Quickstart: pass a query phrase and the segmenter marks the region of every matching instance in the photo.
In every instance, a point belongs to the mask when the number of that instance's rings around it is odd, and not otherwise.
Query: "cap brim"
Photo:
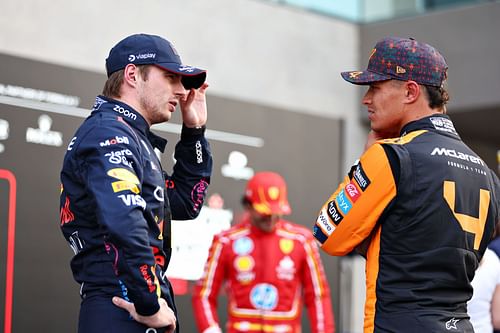
[[[353,84],[362,85],[368,85],[374,82],[385,81],[393,78],[386,75],[382,75],[377,73],[365,70],[367,71],[354,71],[340,72],[343,79]]]
[[[160,63],[156,65],[168,71],[178,74],[182,76],[181,81],[185,89],[190,89],[192,88],[197,89],[202,86],[206,79],[206,70],[200,69],[195,67],[184,65],[180,65],[173,63]]]
[[[276,214],[283,215],[288,215],[291,213],[291,209],[288,203],[284,203],[278,204],[280,203],[273,204],[265,203],[267,204],[259,203],[253,203],[252,206],[255,210],[261,214],[266,215]]]

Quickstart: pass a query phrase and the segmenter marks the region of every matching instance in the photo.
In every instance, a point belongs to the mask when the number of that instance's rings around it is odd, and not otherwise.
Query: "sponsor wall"
[[[79,301],[79,287],[72,279],[69,263],[73,252],[60,233],[59,198],[60,186],[59,173],[65,151],[77,127],[88,113],[105,80],[104,75],[0,54],[0,59],[5,69],[0,82],[0,325],[4,333],[37,331],[44,332],[75,332]],[[214,158],[214,170],[206,203],[197,221],[173,221],[174,242],[174,257],[167,273],[174,280],[183,331],[195,332],[190,305],[190,293],[193,283],[200,275],[212,235],[238,221],[241,214],[240,200],[246,181],[254,172],[267,169],[280,172],[288,181],[290,201],[293,211],[290,219],[312,228],[317,211],[339,180],[341,160],[341,120],[296,113],[285,110],[215,96],[208,94],[209,118],[207,135],[210,141]],[[170,141],[162,158],[163,167],[169,172],[174,162],[172,155],[180,130],[180,115],[177,111],[171,122],[154,127],[155,131]],[[338,299],[338,263],[336,259],[323,257],[327,275],[330,280],[336,312]],[[226,317],[221,305],[221,318]]]

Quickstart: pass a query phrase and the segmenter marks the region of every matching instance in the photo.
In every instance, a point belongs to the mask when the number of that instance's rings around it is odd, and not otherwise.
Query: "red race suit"
[[[334,333],[334,325],[329,286],[324,273],[316,243],[310,231],[302,227],[284,220],[277,222],[275,230],[269,234],[252,225],[247,218],[243,222],[215,236],[211,247],[203,276],[196,285],[192,299],[196,322],[200,332],[207,333],[222,332],[217,314],[217,298],[221,287],[225,282],[228,298],[228,320],[225,331],[229,333],[244,332],[262,332],[295,333],[301,332],[301,312],[304,301],[307,308],[312,333]]]

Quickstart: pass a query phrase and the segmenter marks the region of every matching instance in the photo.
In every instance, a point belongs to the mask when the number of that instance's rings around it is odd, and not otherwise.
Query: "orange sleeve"
[[[389,161],[383,147],[379,144],[375,144],[362,155],[358,164],[352,173],[351,177],[345,177],[343,181],[325,203],[319,213],[314,228],[314,235],[321,245],[322,249],[331,255],[343,255],[347,254],[369,237],[375,227],[380,216],[396,195],[396,185]]]

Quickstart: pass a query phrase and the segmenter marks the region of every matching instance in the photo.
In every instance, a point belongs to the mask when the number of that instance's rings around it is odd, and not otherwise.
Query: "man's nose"
[[[366,105],[371,104],[371,95],[369,91],[367,91],[364,95],[362,99],[362,104]]]
[[[185,88],[180,80],[176,83],[174,91],[175,93],[178,97],[182,97],[186,95],[188,92]]]

